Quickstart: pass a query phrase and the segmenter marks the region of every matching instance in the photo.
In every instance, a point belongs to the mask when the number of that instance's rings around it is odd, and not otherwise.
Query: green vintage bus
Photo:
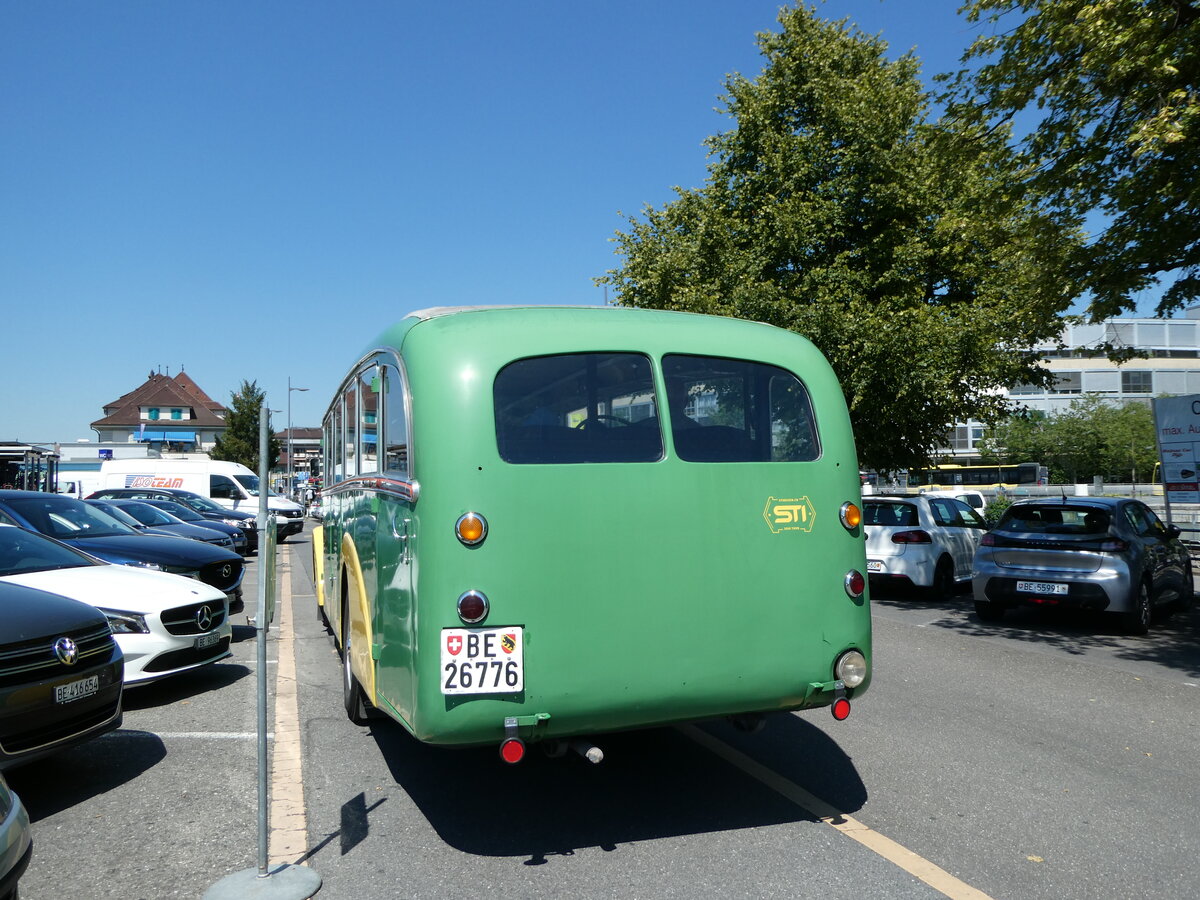
[[[762,323],[693,314],[608,307],[461,307],[416,311],[383,332],[345,376],[325,416],[323,520],[313,539],[320,611],[341,652],[345,709],[356,723],[381,710],[423,742],[444,745],[498,745],[505,761],[517,762],[530,742],[548,742],[547,750],[603,732],[726,716],[750,727],[764,712],[828,706],[842,719],[871,678],[871,638],[858,465],[844,398],[827,360],[803,337]]]

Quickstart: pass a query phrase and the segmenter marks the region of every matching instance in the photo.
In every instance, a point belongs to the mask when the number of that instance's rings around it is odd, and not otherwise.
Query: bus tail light
[[[844,589],[849,597],[856,600],[862,596],[866,586],[866,580],[862,574],[856,570],[850,570],[846,575],[844,581]]]
[[[477,624],[485,619],[490,609],[490,604],[486,595],[479,591],[471,590],[460,595],[457,602],[457,612],[460,619],[466,624]]]
[[[843,721],[849,716],[851,709],[850,703],[848,699],[844,697],[839,697],[832,705],[831,710],[834,718],[839,721]]]
[[[862,521],[862,511],[857,505],[848,501],[841,506],[840,513],[840,519],[843,526],[847,531],[852,531],[859,527]]]
[[[488,534],[488,526],[486,520],[481,514],[474,512],[468,512],[459,517],[455,526],[456,537],[466,546],[473,547],[481,544]]]
[[[504,762],[510,764],[515,764],[520,762],[524,757],[526,750],[523,740],[517,737],[511,737],[505,739],[500,746],[500,755]]]

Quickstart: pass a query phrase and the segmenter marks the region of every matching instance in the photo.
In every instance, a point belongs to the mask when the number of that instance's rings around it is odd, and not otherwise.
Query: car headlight
[[[114,634],[146,634],[150,632],[146,624],[144,615],[126,611],[100,608],[100,612],[104,613]]]
[[[222,523],[233,527],[244,528],[248,527],[241,520],[229,518],[220,520]]]
[[[142,568],[157,571],[162,571],[162,567],[159,565],[151,562],[138,560],[126,560],[120,564],[128,566]]]
[[[178,575],[189,578],[197,579],[201,576],[199,570],[187,567],[162,566],[162,570],[168,573]]]

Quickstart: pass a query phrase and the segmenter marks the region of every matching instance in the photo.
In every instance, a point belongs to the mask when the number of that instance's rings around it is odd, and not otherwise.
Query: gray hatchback
[[[974,557],[973,584],[976,614],[986,622],[1000,619],[1007,608],[1022,605],[1056,606],[1109,611],[1120,615],[1124,630],[1137,635],[1146,633],[1156,608],[1165,611],[1190,608],[1193,598],[1192,566],[1189,551],[1179,539],[1180,528],[1166,524],[1145,504],[1129,498],[1030,499],[1012,504],[993,531],[985,535]]]

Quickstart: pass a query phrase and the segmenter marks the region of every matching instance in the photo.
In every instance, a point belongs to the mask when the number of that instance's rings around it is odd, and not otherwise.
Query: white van
[[[101,466],[101,489],[138,488],[171,488],[191,491],[210,498],[221,506],[257,515],[259,504],[260,479],[251,469],[239,463],[202,458],[190,459],[126,459],[106,461]],[[267,492],[268,510],[276,518],[277,536],[281,539],[303,530],[303,508],[283,496]]]

